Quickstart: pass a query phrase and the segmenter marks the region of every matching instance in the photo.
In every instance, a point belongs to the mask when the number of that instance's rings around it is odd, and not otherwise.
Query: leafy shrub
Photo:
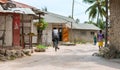
[[[44,30],[46,27],[47,29],[48,23],[42,18],[38,20],[41,20],[39,22],[35,22],[34,24],[37,28],[39,31],[39,29]]]
[[[43,45],[37,45],[36,47],[39,49],[46,49],[47,47]]]

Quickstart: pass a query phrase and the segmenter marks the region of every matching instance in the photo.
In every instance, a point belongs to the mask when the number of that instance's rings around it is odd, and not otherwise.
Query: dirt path
[[[37,53],[31,54],[33,55],[29,57],[29,56],[22,58],[12,61],[2,63],[4,62],[1,62],[0,65],[0,70],[120,70],[120,64],[112,61],[113,60],[104,59],[100,57],[92,56],[92,55],[95,51],[96,53],[98,49],[97,47],[90,44],[86,44],[86,45],[67,46],[60,46],[60,50],[57,51],[59,52],[55,52],[53,48],[52,47],[48,48],[46,52],[42,53]]]

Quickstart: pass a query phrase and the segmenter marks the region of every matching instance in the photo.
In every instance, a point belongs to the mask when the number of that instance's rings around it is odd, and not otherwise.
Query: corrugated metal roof
[[[5,13],[17,13],[24,14],[28,14],[35,15],[35,13],[29,8],[13,8],[6,10],[3,9],[1,5],[0,6],[0,12]]]
[[[10,11],[18,13],[26,14],[30,14],[35,15],[35,13],[29,8],[11,8],[11,10]]]
[[[48,13],[49,14],[47,14],[44,16],[42,17],[44,18],[46,22],[51,23],[66,23],[66,21],[56,17]]]
[[[82,24],[78,23],[80,24],[74,23],[72,23],[72,29],[76,29],[87,30],[99,30],[101,29],[96,26],[92,24]],[[69,28],[70,27],[71,29],[71,24],[67,24]]]
[[[48,12],[45,12],[48,14],[44,14],[46,15],[42,17],[44,18],[46,22],[51,23],[57,23],[55,24],[60,23],[66,23],[66,24],[70,29],[71,27],[71,22],[72,24],[72,29],[76,29],[87,30],[99,30],[101,29],[96,26],[92,24],[79,24],[81,23],[77,24],[75,21],[75,20],[72,19],[64,16],[52,13]]]
[[[8,10],[4,10],[0,4],[0,12],[5,13],[12,13],[12,11]]]
[[[51,23],[69,23],[73,21],[74,20],[70,19],[67,17],[60,15],[48,12],[44,12],[48,14],[43,15],[45,16],[42,17],[44,18],[46,22]]]

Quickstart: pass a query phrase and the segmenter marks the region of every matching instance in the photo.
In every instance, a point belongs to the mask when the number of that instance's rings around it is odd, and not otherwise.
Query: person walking
[[[102,46],[103,48],[103,44],[104,34],[102,32],[102,30],[100,30],[97,36],[98,44],[99,50],[100,50]]]
[[[97,34],[95,33],[93,37],[94,43],[95,46],[97,42]]]
[[[59,41],[59,36],[58,29],[57,28],[53,28],[52,37],[53,45],[53,49],[54,47],[56,52],[57,50],[58,49],[59,49],[58,45]]]

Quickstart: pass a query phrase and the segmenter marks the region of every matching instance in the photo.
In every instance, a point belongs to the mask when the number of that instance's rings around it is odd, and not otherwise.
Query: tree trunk
[[[42,44],[42,34],[43,30],[38,29],[37,32],[38,33],[37,36],[37,44]]]
[[[118,51],[120,51],[120,36],[119,38],[120,34],[120,8],[119,10],[120,6],[120,0],[110,0],[110,24],[111,22],[110,27],[111,27],[110,30],[110,47],[116,49]]]

